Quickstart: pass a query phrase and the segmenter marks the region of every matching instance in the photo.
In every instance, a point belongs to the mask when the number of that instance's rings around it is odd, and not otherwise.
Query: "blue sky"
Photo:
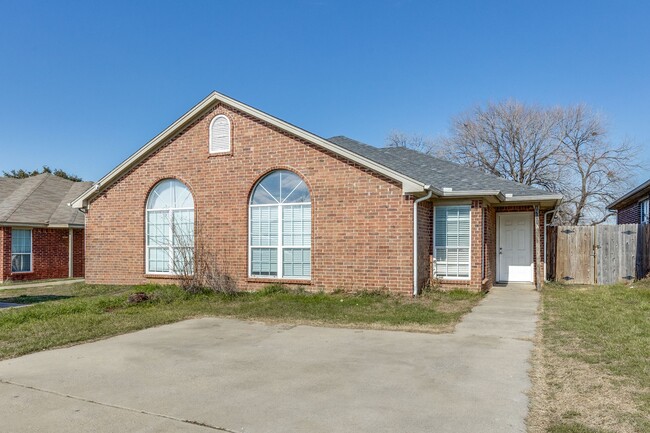
[[[57,166],[91,180],[100,178],[213,90],[221,92],[324,137],[343,134],[381,147],[391,129],[436,136],[446,133],[451,117],[477,104],[509,98],[548,105],[586,103],[607,115],[615,139],[630,138],[642,149],[643,159],[650,151],[650,1],[536,1],[285,1],[93,1],[41,2],[0,0],[0,170]],[[650,178],[648,170],[638,178]]]

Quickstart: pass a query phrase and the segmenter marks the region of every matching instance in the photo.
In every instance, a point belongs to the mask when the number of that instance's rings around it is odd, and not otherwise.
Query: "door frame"
[[[530,224],[531,228],[530,232],[531,240],[530,244],[532,265],[530,283],[534,282],[535,276],[535,271],[534,267],[535,261],[534,253],[535,237],[535,225],[533,221],[534,215],[534,211],[514,211],[510,212],[496,212],[496,227],[495,234],[496,232],[495,252],[496,258],[495,265],[496,263],[495,281],[499,283],[507,283],[511,281],[502,279],[500,273],[501,256],[499,253],[500,246],[501,216],[506,215],[516,214],[520,215],[525,214],[530,217]]]

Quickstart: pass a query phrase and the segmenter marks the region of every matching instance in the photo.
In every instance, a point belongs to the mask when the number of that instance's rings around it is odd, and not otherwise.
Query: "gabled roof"
[[[408,148],[402,147],[377,148],[343,136],[337,136],[329,139],[333,143],[366,157],[441,191],[441,196],[483,196],[487,195],[502,196],[501,201],[542,200],[559,200],[562,196],[485,173],[480,170],[437,158]]]
[[[509,182],[502,179],[500,183],[492,178],[486,189],[486,184],[480,181],[481,176],[488,176],[477,170],[463,168],[467,178],[474,176],[479,180],[473,183],[475,190],[454,190],[455,186],[459,188],[463,185],[468,186],[470,182],[448,184],[442,181],[442,177],[434,175],[438,168],[427,169],[420,163],[430,160],[417,152],[417,157],[408,153],[413,151],[378,149],[341,136],[328,140],[217,92],[213,92],[207,97],[106,175],[70,203],[74,208],[85,208],[90,201],[153,152],[218,103],[224,104],[265,122],[277,128],[394,180],[400,183],[405,194],[423,194],[430,190],[436,197],[491,196],[498,201],[548,200],[555,204],[562,196],[550,194],[524,187],[518,189],[509,184],[507,190],[517,192],[511,197],[507,197],[500,186],[504,186]],[[433,158],[441,168],[444,164],[440,160]],[[447,174],[456,170],[446,169]],[[430,182],[435,179],[436,185]]]
[[[84,216],[78,209],[74,209],[68,206],[69,201],[76,197],[91,186],[93,182],[75,182],[47,173],[23,179],[16,179],[0,177],[0,225],[48,227],[84,227]]]
[[[650,178],[649,180],[635,188],[630,191],[609,205],[607,209],[614,210],[619,210],[628,206],[634,202],[650,194]]]

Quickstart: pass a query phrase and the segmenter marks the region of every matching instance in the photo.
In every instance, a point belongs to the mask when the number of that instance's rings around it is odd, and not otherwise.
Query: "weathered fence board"
[[[595,227],[596,237],[596,243],[595,247],[597,259],[596,282],[599,284],[613,284],[621,280],[628,281],[634,280],[636,276],[637,236],[637,225],[630,224],[626,225],[604,225]]]
[[[556,232],[549,231],[549,243],[556,237],[554,246],[548,247],[548,264],[554,263],[555,271],[555,279],[569,283],[578,284],[612,284],[622,281],[626,282],[645,277],[650,273],[650,225],[626,224],[628,225],[572,226],[560,226],[556,228]],[[549,256],[554,253],[554,257]]]
[[[594,275],[594,259],[593,255],[594,235],[594,231],[592,226],[558,226],[557,235],[556,279],[575,284],[592,284],[595,282]]]

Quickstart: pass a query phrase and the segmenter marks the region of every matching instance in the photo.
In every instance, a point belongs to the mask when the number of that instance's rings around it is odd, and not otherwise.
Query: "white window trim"
[[[148,230],[149,220],[148,216],[150,212],[156,212],[160,213],[166,210],[164,209],[146,209],[145,219],[145,274],[148,275],[176,276],[181,275],[173,270],[174,257],[174,248],[188,248],[186,247],[173,247],[173,224],[170,222],[168,229],[168,239],[170,239],[170,244],[166,247],[169,251],[169,264],[168,266],[170,270],[168,272],[152,271],[149,270],[149,253],[151,248],[164,248],[162,247],[156,247],[148,245]],[[190,207],[188,208],[171,208],[167,210],[169,221],[173,221],[173,213],[177,211],[195,211],[194,207]]]
[[[22,230],[30,232],[30,254],[29,252],[30,260],[30,269],[27,271],[14,271],[11,268],[11,274],[23,274],[32,273],[34,268],[34,262],[33,239],[33,228],[12,228],[12,243],[11,248],[13,251],[13,230]],[[12,250],[11,254],[11,258],[10,267],[13,260],[13,256],[14,254]],[[15,253],[22,255],[27,255],[27,253]]]
[[[435,225],[437,208],[442,207],[458,207],[462,206],[469,207],[469,252],[468,275],[467,277],[439,276],[434,274],[434,277],[442,280],[465,281],[470,281],[472,274],[472,220],[471,222],[472,214],[472,210],[471,203],[462,203],[446,204],[434,205],[433,222],[433,257],[435,261],[436,269],[437,270],[436,248],[435,237],[436,239]]]
[[[223,154],[229,154],[232,150],[232,127],[230,119],[226,115],[220,114],[215,116],[210,123],[209,128],[209,153],[214,155]],[[228,123],[228,150],[214,151],[212,150],[213,136],[213,124],[219,119],[225,119]]]
[[[646,224],[650,223],[650,202],[650,198],[646,198],[639,201],[639,223],[642,224]],[[646,216],[649,220],[649,221],[644,222],[643,218],[644,216],[644,205],[647,207],[648,211],[648,215]]]
[[[312,271],[309,277],[285,277],[283,274],[283,253],[285,249],[308,249],[304,246],[284,246],[283,241],[283,208],[292,206],[311,205],[311,202],[287,203],[257,204],[249,204],[248,245],[248,277],[252,279],[296,280],[303,281],[311,281]],[[272,206],[278,206],[278,245],[274,246],[253,246],[251,241],[252,239],[252,209],[255,207],[269,207]],[[256,275],[252,274],[252,249],[275,249],[278,251],[277,260],[277,268],[278,266],[277,276],[267,275]],[[313,270],[312,266],[312,244],[310,240],[309,248],[310,252],[310,269]],[[312,238],[313,226],[310,234],[310,239]]]

